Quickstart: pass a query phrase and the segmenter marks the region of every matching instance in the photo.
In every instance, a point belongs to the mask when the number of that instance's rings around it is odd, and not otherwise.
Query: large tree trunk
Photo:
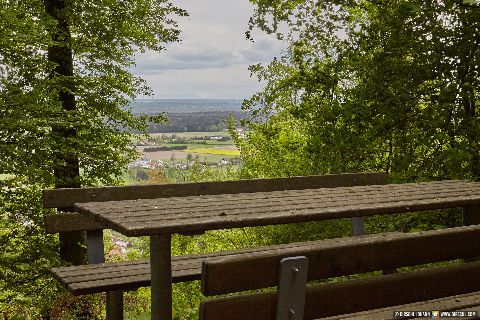
[[[57,21],[57,27],[51,32],[52,38],[55,42],[52,46],[48,48],[48,60],[54,63],[55,67],[51,76],[59,78],[62,86],[58,93],[62,105],[62,109],[67,113],[74,113],[76,109],[73,78],[73,54],[71,46],[71,35],[68,21],[65,10],[65,0],[44,0],[45,9],[47,14]],[[65,145],[62,150],[57,150],[55,162],[59,164],[54,167],[55,182],[55,188],[76,188],[80,187],[79,178],[79,161],[76,155],[67,152],[69,146]],[[86,263],[85,236],[84,232],[71,232],[69,233],[60,234],[60,252],[62,259],[77,265]],[[52,132],[54,138],[64,141],[68,141],[76,136],[76,130],[64,125],[53,125]]]

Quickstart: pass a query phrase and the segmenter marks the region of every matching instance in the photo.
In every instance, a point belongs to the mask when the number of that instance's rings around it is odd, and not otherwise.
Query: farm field
[[[148,159],[157,161],[159,160],[164,162],[177,161],[181,162],[186,161],[187,158],[196,157],[203,161],[213,163],[218,162],[223,159],[228,160],[238,156],[239,152],[234,144],[232,140],[204,140],[203,137],[230,137],[229,132],[183,132],[181,133],[158,133],[150,134],[148,145],[137,145],[136,148],[144,159]],[[157,147],[166,147],[170,148],[179,147],[183,147],[186,149],[178,150],[170,150],[148,151],[149,148],[154,148]],[[203,139],[194,139],[200,137]]]
[[[197,149],[191,149],[183,150],[182,152],[186,153],[184,152],[199,154],[210,154],[221,155],[232,156],[236,156],[240,155],[240,154],[239,150],[228,148],[199,148]]]
[[[183,138],[203,137],[204,136],[226,136],[230,137],[230,136],[229,132],[225,131],[221,131],[217,132],[182,132],[162,133],[150,133],[149,135],[152,137],[157,138],[163,136],[161,135],[170,136],[175,135],[176,137]]]
[[[189,153],[193,153],[189,151],[188,146],[187,144],[187,149],[185,150],[160,151],[150,152],[146,152],[143,150],[147,147],[137,147],[137,149],[141,154],[144,157],[154,160],[168,161],[172,158],[172,154],[175,159],[186,159]],[[198,156],[203,158],[204,157],[209,156],[209,154],[206,154],[198,153]]]

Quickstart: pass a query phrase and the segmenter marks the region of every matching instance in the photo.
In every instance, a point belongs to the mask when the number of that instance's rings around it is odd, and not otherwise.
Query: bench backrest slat
[[[480,262],[475,262],[458,266],[424,270],[416,272],[393,274],[379,277],[318,285],[307,289],[304,318],[313,319],[398,305],[476,291],[480,286]],[[276,292],[263,293],[219,298],[202,302],[200,310],[200,319],[206,320],[275,319],[276,297]]]
[[[280,251],[254,253],[247,257],[231,257],[208,259],[203,262],[202,271],[202,293],[207,296],[271,287],[277,285],[279,261],[283,258],[293,256],[306,256],[308,260],[308,281],[401,267],[462,258],[480,256],[480,225],[428,231],[419,233],[392,233],[363,236],[354,238],[332,239],[307,243],[304,248],[285,249]]]
[[[388,174],[381,172],[368,173],[337,174],[313,176],[267,179],[261,179],[230,181],[176,184],[114,187],[49,189],[43,191],[43,204],[45,208],[57,208],[64,211],[70,211],[75,203],[113,201],[185,196],[227,194],[250,192],[262,192],[288,190],[299,190],[311,188],[332,187],[341,187],[367,185],[384,184],[388,183]],[[76,213],[66,215],[48,215],[45,219],[45,225],[47,233],[104,229],[103,225],[91,221]]]
[[[105,229],[103,225],[99,223],[93,221],[78,213],[70,213],[60,213],[49,215],[44,216],[44,224],[46,233],[53,234],[62,232],[83,231],[89,231],[100,230]]]

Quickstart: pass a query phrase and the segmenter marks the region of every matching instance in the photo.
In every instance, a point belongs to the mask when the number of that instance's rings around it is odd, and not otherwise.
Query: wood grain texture
[[[43,191],[43,202],[45,208],[58,208],[69,211],[73,210],[74,203],[114,201],[127,200],[176,197],[182,196],[207,195],[223,193],[227,194],[249,192],[288,190],[296,190],[310,188],[384,184],[388,183],[388,175],[383,172],[368,173],[342,174],[300,177],[269,179],[259,179],[234,181],[160,185],[115,187],[71,189],[48,189]],[[80,214],[71,212],[67,214],[59,214],[47,215],[44,220],[46,232],[51,233],[74,231],[103,230],[107,227],[91,220]]]
[[[125,289],[134,289],[144,286],[150,286],[150,265],[148,260],[143,260],[139,261],[121,262],[90,265],[84,265],[55,268],[51,269],[51,274],[67,288],[72,293],[76,295],[95,293],[112,290]],[[224,257],[247,256],[257,253],[262,253],[267,254],[272,251],[276,252],[285,250],[289,252],[304,251],[306,246],[310,246],[310,242],[301,242],[265,247],[252,248],[201,254],[197,254],[172,257],[172,282],[182,282],[194,280],[200,280],[203,260],[208,258],[217,257]],[[324,240],[332,242],[335,240]]]
[[[73,189],[69,188],[61,189],[46,189],[43,193],[43,204],[45,208],[62,208],[67,210],[77,203],[144,199],[191,196],[201,195],[230,194],[249,192],[266,192],[271,191],[334,187],[343,186],[350,186],[372,184],[385,184],[388,180],[388,174],[381,172],[375,172],[373,173],[352,173],[283,178],[265,179],[259,179],[213,182],[155,185],[111,187]]]
[[[363,216],[379,214],[387,214],[455,207],[480,204],[480,183],[460,181],[442,181],[436,182],[328,188],[247,193],[178,197],[75,204],[75,209],[91,219],[129,236],[152,235],[166,233],[192,232],[216,229],[255,226]]]
[[[430,311],[435,310],[444,311],[469,310],[480,311],[480,291],[476,291],[476,292],[465,294],[446,297],[408,304],[372,310],[350,314],[346,314],[330,317],[316,319],[321,320],[396,320],[400,318],[394,316],[394,311]],[[424,317],[422,318],[413,318],[416,319],[427,319]],[[464,318],[455,318],[458,319],[466,319]]]
[[[150,286],[151,281],[150,274],[150,262],[147,260],[109,263],[93,265],[85,265],[55,268],[51,269],[50,273],[74,295],[81,295],[116,290],[132,290],[141,287]],[[200,254],[198,255],[189,255],[172,257],[172,283],[181,282],[201,279],[200,278],[202,260],[215,254]]]
[[[72,212],[67,213],[49,214],[44,217],[44,226],[47,234],[51,234],[63,232],[80,231],[88,231],[101,230],[106,228],[101,224],[92,220],[81,214]]]
[[[480,286],[480,262],[475,262],[451,267],[430,269],[416,272],[386,275],[373,278],[331,283],[324,285],[317,285],[307,289],[304,319],[314,319],[369,310],[450,296],[477,291]],[[201,303],[200,314],[200,319],[207,320],[275,319],[276,292],[267,292],[248,295],[244,295],[205,300]]]
[[[308,281],[401,267],[471,257],[480,255],[480,225],[469,226],[415,233],[388,233],[310,242],[290,248],[273,248],[268,251],[253,252],[247,255],[226,256],[207,259],[203,261],[202,278],[202,293],[207,296],[231,293],[241,291],[272,287],[277,285],[279,263],[282,258],[296,256],[306,256],[309,262],[308,267]]]
[[[285,244],[273,246],[172,257],[172,282],[182,282],[201,279],[203,260],[212,261],[210,265],[222,264],[226,262],[227,267],[233,261],[253,261],[258,266],[258,270],[253,270],[253,275],[275,262],[278,257],[305,254],[309,255],[312,263],[316,264],[315,269],[309,275],[311,279],[343,274],[359,272],[366,269],[364,265],[357,265],[358,259],[372,260],[379,265],[378,269],[385,264],[405,265],[398,256],[386,261],[392,255],[384,251],[385,258],[380,257],[376,260],[370,256],[376,252],[388,247],[390,243],[402,239],[411,245],[418,242],[420,238],[425,240],[424,244],[416,248],[406,260],[411,261],[437,261],[441,258],[449,258],[467,256],[477,253],[479,249],[478,242],[480,226],[468,226],[464,227],[435,231],[429,231],[416,234],[390,233],[364,236],[356,238],[344,238]],[[58,280],[72,293],[77,295],[102,292],[114,290],[128,290],[146,286],[150,286],[150,264],[148,260],[122,262],[64,267],[51,269],[51,274]],[[272,283],[277,266],[273,264],[273,271],[269,275],[262,270],[262,278],[255,279],[259,284]],[[361,259],[356,255],[350,256],[356,249],[378,244],[378,248],[367,254],[365,248],[362,252],[367,255]],[[445,244],[446,249],[442,249],[442,253],[438,254],[433,250],[427,249],[435,245],[435,241]],[[461,236],[465,241],[465,247],[457,247],[457,240]],[[228,276],[226,271],[224,275],[219,275],[219,281],[225,282],[224,278]],[[245,285],[252,282],[251,277],[244,277]],[[328,261],[333,262],[333,266],[329,267],[324,264]],[[241,264],[248,270],[252,270],[252,266]],[[207,272],[209,276],[215,275],[215,269],[211,269],[214,273]],[[335,254],[343,255],[334,259]],[[350,245],[354,250],[347,249]]]

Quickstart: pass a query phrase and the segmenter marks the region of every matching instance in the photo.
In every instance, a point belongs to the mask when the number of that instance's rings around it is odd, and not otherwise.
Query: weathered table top
[[[455,180],[433,182],[346,187],[231,194],[179,197],[103,202],[95,202],[75,204],[75,210],[127,236],[141,236],[165,234],[195,232],[217,229],[287,223],[371,215],[378,214],[386,214],[475,205],[480,205],[480,183]]]

